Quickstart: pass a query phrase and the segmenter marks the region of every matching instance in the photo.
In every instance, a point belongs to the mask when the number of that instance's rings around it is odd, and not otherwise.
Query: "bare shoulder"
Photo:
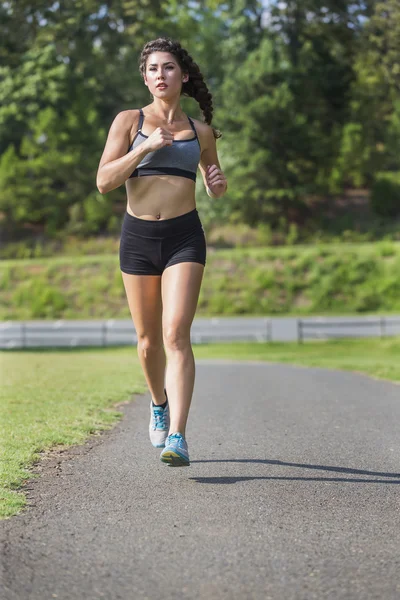
[[[134,124],[139,122],[140,113],[139,109],[130,109],[124,110],[119,112],[115,117],[113,123],[119,127],[125,128],[130,130]]]
[[[211,144],[214,144],[215,139],[212,127],[203,121],[196,119],[192,119],[196,128],[197,133],[200,140],[202,151],[206,150]]]
[[[212,134],[212,127],[203,121],[197,120],[199,119],[193,119],[192,117],[192,121],[193,121],[197,131],[201,133],[201,134],[208,135]]]
[[[137,131],[139,122],[140,114],[140,109],[129,109],[118,112],[113,121],[109,132],[113,135],[122,136],[126,137],[129,144],[130,144],[135,132]]]

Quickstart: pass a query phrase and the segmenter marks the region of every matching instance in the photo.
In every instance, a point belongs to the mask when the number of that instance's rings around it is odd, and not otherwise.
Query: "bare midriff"
[[[191,211],[196,207],[195,194],[195,182],[189,178],[167,175],[151,175],[128,179],[125,184],[127,192],[127,212],[136,217],[147,220],[161,220],[173,218],[184,214]]]

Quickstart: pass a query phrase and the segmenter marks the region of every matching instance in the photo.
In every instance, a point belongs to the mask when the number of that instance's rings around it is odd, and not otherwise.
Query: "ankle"
[[[167,398],[166,390],[164,390],[164,395],[163,402],[161,403],[156,403],[154,400],[154,398],[152,398],[152,406],[154,407],[156,406],[165,409],[168,403],[168,396]]]
[[[185,431],[175,430],[171,429],[168,434],[168,435],[179,434],[185,439]]]
[[[162,404],[158,404],[154,403],[153,399],[152,402],[152,406],[155,407],[161,408],[165,409],[168,404],[168,402],[166,399],[165,402]]]

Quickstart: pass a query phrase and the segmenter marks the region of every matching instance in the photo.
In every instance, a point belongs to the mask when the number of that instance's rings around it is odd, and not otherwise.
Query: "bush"
[[[400,244],[387,242],[378,244],[369,244],[357,247],[343,244],[336,247],[306,247],[265,249],[225,250],[211,252],[199,301],[199,316],[211,315],[260,314],[270,315],[289,314],[353,313],[400,310]],[[130,318],[123,281],[119,268],[117,255],[99,257],[82,256],[77,259],[22,261],[0,265],[0,319],[106,318]]]
[[[375,175],[375,179],[371,190],[370,201],[372,210],[377,214],[384,217],[394,217],[400,214],[400,172],[380,172]]]

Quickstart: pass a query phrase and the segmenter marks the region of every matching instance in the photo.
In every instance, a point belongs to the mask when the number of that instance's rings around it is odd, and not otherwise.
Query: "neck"
[[[178,121],[183,120],[185,116],[183,112],[179,103],[173,102],[170,104],[164,101],[162,102],[154,102],[151,106],[152,111],[155,116],[160,120],[167,123],[167,124],[171,124]]]

